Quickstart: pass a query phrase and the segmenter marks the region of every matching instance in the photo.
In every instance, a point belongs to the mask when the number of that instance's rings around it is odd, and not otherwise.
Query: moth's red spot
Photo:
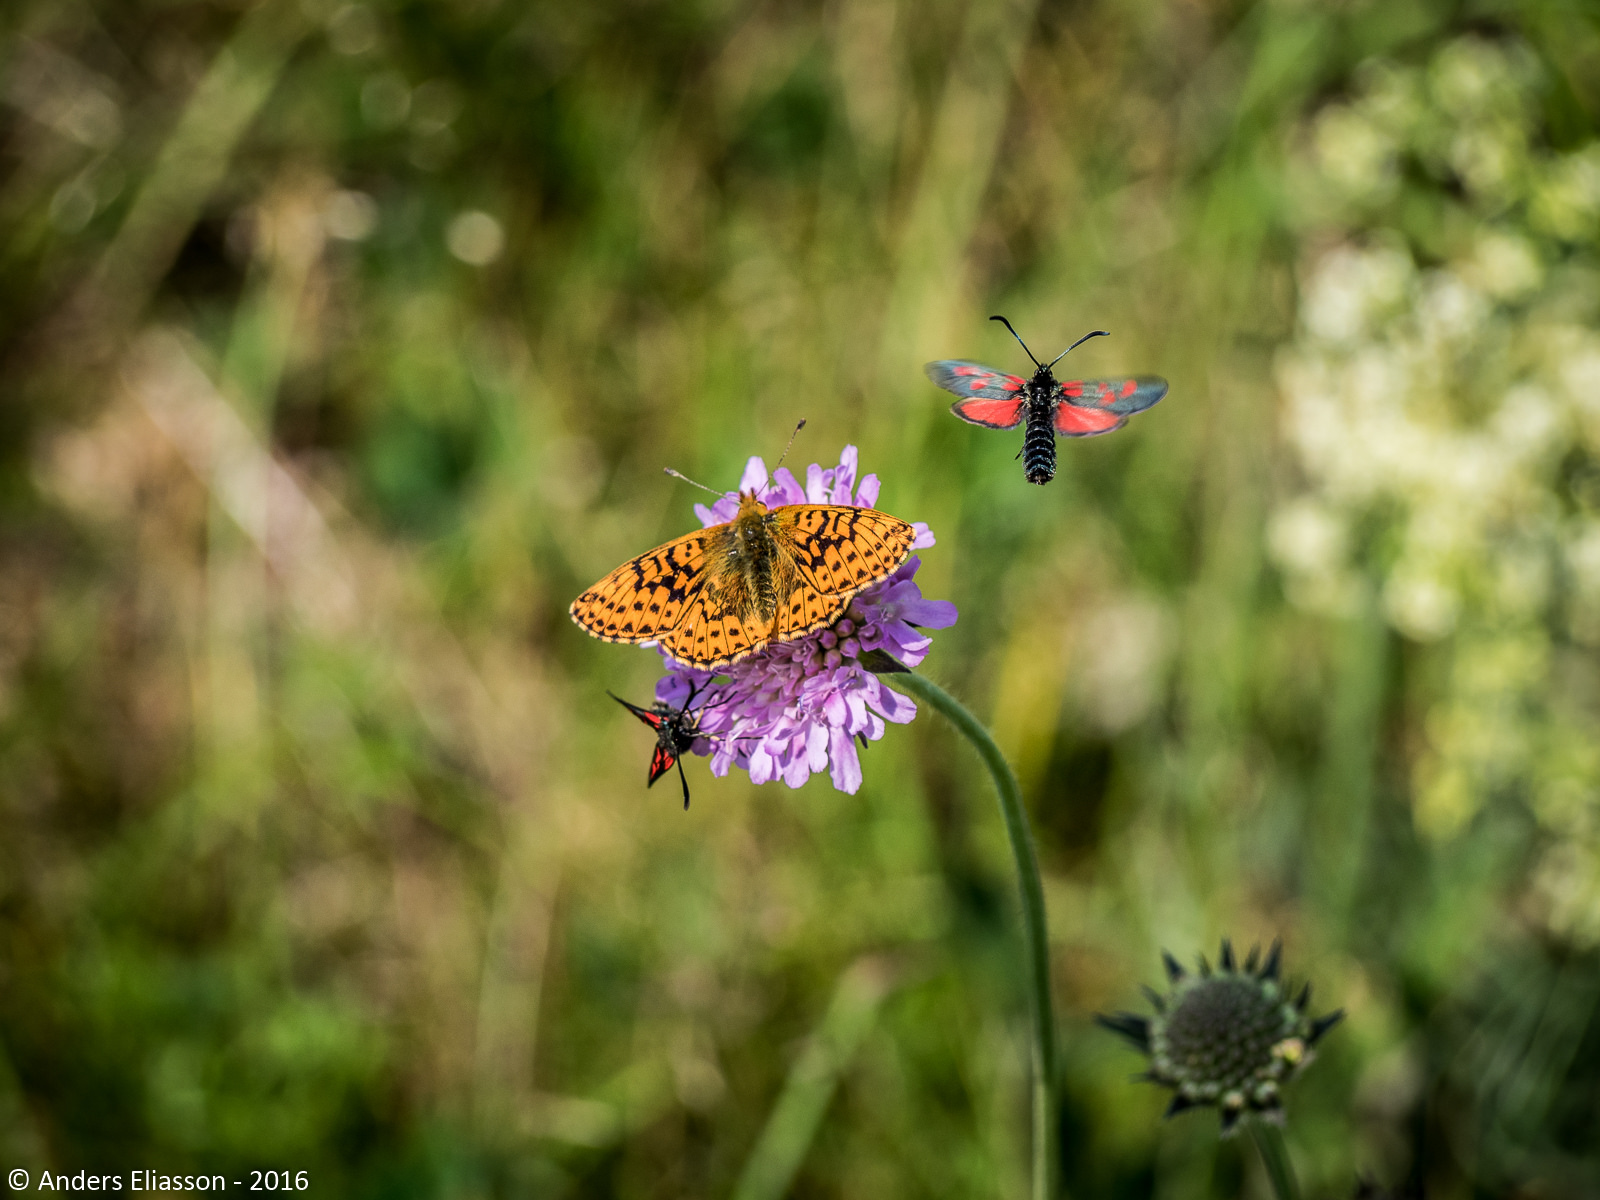
[[[1066,396],[1075,398],[1083,396],[1083,381],[1079,380],[1070,380],[1061,383],[1062,392]]]
[[[953,368],[953,374],[961,376],[968,376],[980,374],[981,368],[965,365]]]
[[[1022,381],[1014,377],[1006,377],[997,385],[1007,391],[1017,391],[1022,385]]]
[[[1120,397],[1126,397],[1132,394],[1136,388],[1136,380],[1130,378],[1126,380],[1120,391]]]
[[[1116,427],[1121,420],[1115,415],[1087,407],[1060,405],[1055,413],[1055,425],[1058,432],[1070,436],[1103,432]]]
[[[1022,400],[1016,398],[1002,399],[975,399],[962,400],[953,407],[956,414],[969,422],[999,429],[1013,428],[1021,419]]]

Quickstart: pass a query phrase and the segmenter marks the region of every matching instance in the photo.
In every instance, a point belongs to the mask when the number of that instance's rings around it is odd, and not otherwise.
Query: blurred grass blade
[[[292,0],[267,0],[248,13],[212,61],[156,158],[117,234],[104,253],[78,303],[76,316],[113,338],[137,318],[199,218],[206,201],[224,177],[238,143],[275,86],[293,50],[307,30],[300,6]]]
[[[876,1021],[881,1004],[893,985],[890,969],[882,959],[870,956],[857,960],[841,977],[823,1022],[793,1065],[775,1107],[745,1165],[733,1194],[735,1200],[776,1200],[786,1194],[816,1134],[841,1075]]]
[[[922,361],[938,356],[959,325],[955,315],[966,311],[968,291],[962,285],[966,260],[997,159],[1016,86],[1016,70],[1036,14],[1038,0],[1011,0],[998,4],[976,4],[969,6],[950,64],[913,201],[897,242],[895,276],[880,348],[879,381],[888,395],[903,391],[907,380],[920,380]],[[933,415],[944,407],[921,403],[893,415],[893,424],[908,447],[918,446]]]

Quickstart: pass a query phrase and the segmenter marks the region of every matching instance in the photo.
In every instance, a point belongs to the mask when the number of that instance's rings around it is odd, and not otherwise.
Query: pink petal
[[[845,700],[839,693],[837,689],[830,689],[823,700],[823,711],[829,724],[836,726],[844,726],[849,718],[849,711]]]
[[[867,701],[888,721],[901,724],[908,723],[916,716],[917,707],[911,699],[889,687],[879,683],[874,692],[869,691]]]
[[[807,500],[812,503],[827,503],[826,484],[823,471],[819,464],[812,463],[807,469],[806,496]]]
[[[854,445],[846,445],[841,453],[840,462],[834,476],[832,502],[838,504],[851,504],[853,489],[858,469],[858,451]]]
[[[782,504],[793,504],[805,502],[807,496],[805,491],[788,468],[780,466],[774,474],[773,484],[764,500],[770,508]]]
[[[807,759],[812,770],[820,771],[827,766],[829,732],[826,726],[814,723],[808,731],[807,744]]]
[[[748,461],[740,480],[739,491],[744,492],[758,490],[768,482],[768,474],[762,458],[758,456],[752,456]]]
[[[830,776],[836,789],[847,794],[854,794],[859,790],[863,778],[859,759],[854,741],[850,734],[838,729],[832,731],[830,748],[832,761]]]
[[[764,783],[775,777],[776,763],[772,756],[767,750],[765,742],[756,745],[749,758],[749,774],[752,783],[759,784]]]
[[[898,606],[901,619],[918,627],[930,629],[943,629],[955,624],[958,618],[958,610],[952,602],[923,599],[919,594],[916,599]]]

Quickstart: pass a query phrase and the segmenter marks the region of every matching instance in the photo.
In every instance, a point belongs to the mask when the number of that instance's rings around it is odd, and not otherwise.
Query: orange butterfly
[[[845,612],[852,597],[893,574],[909,556],[915,535],[912,525],[876,509],[830,504],[789,504],[767,509],[753,490],[741,492],[738,512],[733,521],[688,534],[624,563],[578,597],[568,609],[576,623],[606,642],[656,642],[678,662],[704,669],[720,668],[745,658],[770,643],[792,640],[833,623]]]

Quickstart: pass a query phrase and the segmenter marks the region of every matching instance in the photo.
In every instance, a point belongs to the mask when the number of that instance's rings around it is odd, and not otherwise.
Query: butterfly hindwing
[[[650,766],[647,786],[651,786],[663,775],[672,769],[677,760],[677,755],[666,748],[659,745],[653,751]]]
[[[677,627],[660,638],[660,644],[674,659],[687,664],[704,667],[726,665],[747,657],[767,641],[769,628],[753,617],[716,609],[708,592],[702,591],[686,609]]]
[[[1057,437],[1076,437],[1093,436],[1113,431],[1127,424],[1128,418],[1105,410],[1077,406],[1063,401],[1056,408],[1054,415],[1054,427]]]
[[[1060,383],[1061,395],[1065,403],[1081,407],[1089,407],[1123,416],[1135,414],[1151,407],[1164,397],[1168,389],[1166,380],[1151,375],[1131,378],[1079,380],[1065,380]]]
[[[619,566],[575,600],[569,610],[574,620],[597,638],[612,642],[635,643],[656,640],[677,626],[706,583],[705,552],[707,531],[702,530],[676,539]]]
[[[932,382],[941,388],[963,398],[1004,400],[1022,395],[1027,380],[977,363],[960,360],[941,360],[925,364],[925,373]]]
[[[1005,399],[977,399],[958,401],[951,406],[951,411],[960,418],[970,423],[993,429],[1012,429],[1021,423],[1024,401],[1020,398]]]

